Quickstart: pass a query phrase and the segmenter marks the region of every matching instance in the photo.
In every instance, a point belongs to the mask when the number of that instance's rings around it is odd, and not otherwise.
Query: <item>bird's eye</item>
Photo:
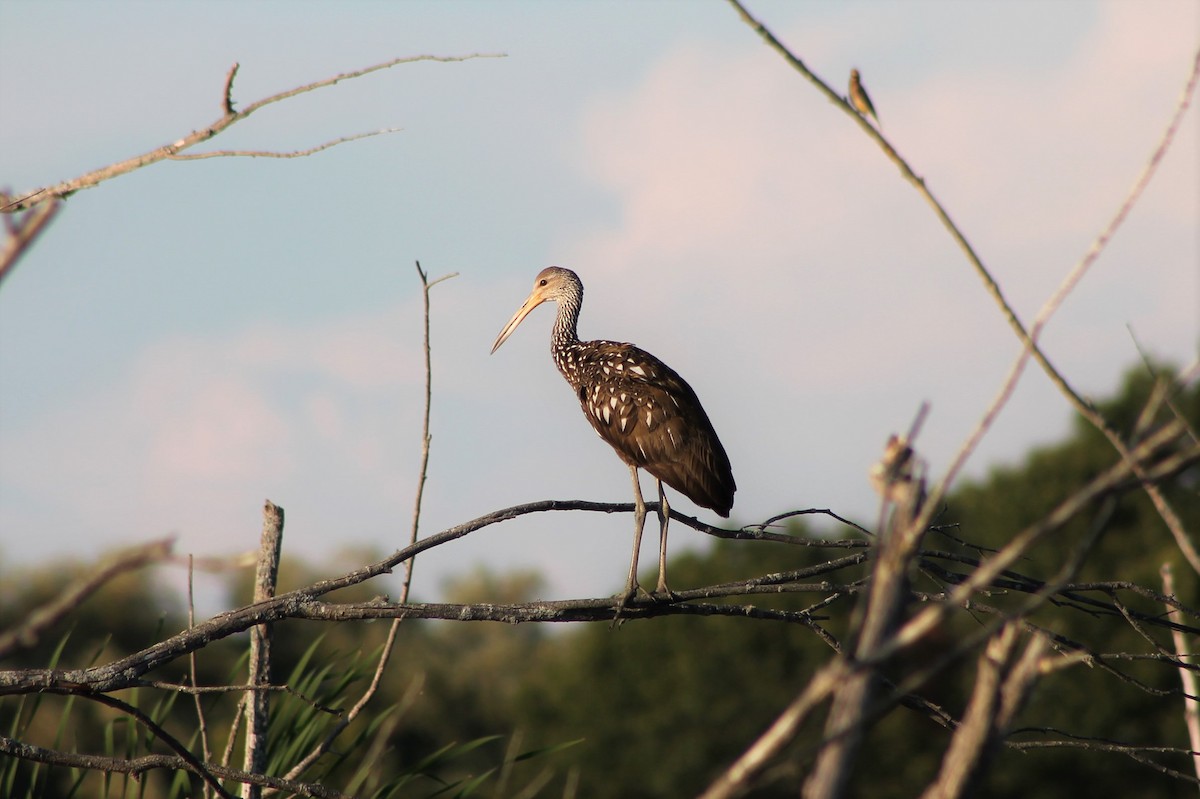
[[[541,281],[540,279],[539,285],[543,287],[547,285],[547,281],[546,279],[542,279]]]

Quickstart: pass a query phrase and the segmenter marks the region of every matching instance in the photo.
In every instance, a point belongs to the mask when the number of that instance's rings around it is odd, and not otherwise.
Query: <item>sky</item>
[[[88,3],[0,1],[0,185],[18,192],[54,183],[173,141],[218,118],[225,74],[236,61],[238,107],[285,89],[401,56],[504,55],[452,63],[409,63],[267,107],[199,149],[297,150],[365,130],[404,129],[299,159],[232,158],[155,164],[76,195],[0,289],[0,557],[6,569],[64,559],[89,560],[111,549],[176,534],[178,552],[223,556],[256,549],[264,498],[286,508],[284,552],[339,573],[345,550],[393,551],[408,542],[419,461],[424,378],[419,260],[432,277],[458,273],[432,290],[433,438],[420,530],[426,535],[510,505],[545,499],[632,500],[627,469],[589,427],[547,353],[553,308],[537,309],[494,356],[489,347],[547,264],[574,268],[587,286],[580,336],[632,341],[669,363],[694,386],[728,451],[739,487],[730,525],[752,524],[791,509],[826,508],[871,526],[878,508],[866,476],[890,433],[906,430],[922,401],[932,405],[917,445],[937,478],[994,397],[1020,346],[946,229],[859,126],[782,61],[722,2]],[[1027,323],[1115,213],[1169,123],[1200,45],[1200,6],[1193,2],[799,2],[749,2],[749,9],[838,92],[858,67],[890,141],[944,204]],[[1110,245],[1044,331],[1043,349],[1081,394],[1104,398],[1138,359],[1136,344],[1180,367],[1196,359],[1200,330],[1200,132],[1193,106],[1152,183]],[[545,598],[607,595],[623,585],[633,533],[628,515],[540,514],[490,527],[418,558],[414,596],[431,600],[477,569],[541,571]],[[966,469],[972,479],[1068,432],[1071,408],[1033,366]],[[670,552],[705,546],[704,536],[675,524]],[[712,523],[719,519],[674,493],[672,507]],[[652,568],[657,536],[647,533],[642,565]]]

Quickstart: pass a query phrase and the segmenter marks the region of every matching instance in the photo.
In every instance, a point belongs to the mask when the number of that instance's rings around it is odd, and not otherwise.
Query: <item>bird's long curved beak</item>
[[[532,310],[545,301],[545,297],[535,290],[528,297],[500,333],[495,341],[491,350],[493,354],[515,330],[523,320]]]

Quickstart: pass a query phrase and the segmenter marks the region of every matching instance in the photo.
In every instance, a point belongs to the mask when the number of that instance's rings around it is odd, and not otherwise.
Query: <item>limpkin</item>
[[[663,489],[664,482],[696,503],[728,518],[736,488],[728,457],[695,392],[681,376],[657,358],[632,344],[601,340],[580,342],[576,331],[583,298],[583,285],[574,271],[554,266],[541,270],[528,297],[499,334],[491,350],[495,352],[534,308],[547,300],[557,303],[557,313],[551,336],[551,350],[555,365],[574,391],[589,422],[602,439],[609,443],[631,471],[635,502],[635,538],[629,574],[620,605],[633,598],[639,586],[636,573],[646,512],[637,469],[644,469],[656,479],[659,501],[660,535],[658,593],[670,594],[666,581],[666,542],[670,508]]]

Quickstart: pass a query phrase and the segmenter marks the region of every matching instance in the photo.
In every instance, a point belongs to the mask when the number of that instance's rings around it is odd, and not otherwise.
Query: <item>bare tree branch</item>
[[[549,500],[503,509],[426,537],[374,564],[278,596],[267,602],[254,604],[223,613],[130,656],[101,666],[84,669],[40,669],[0,671],[0,695],[50,688],[65,690],[87,687],[91,691],[111,691],[130,686],[144,674],[215,640],[261,624],[310,613],[313,601],[323,595],[391,571],[397,565],[427,549],[451,542],[486,527],[530,513],[575,510],[609,513],[633,511],[631,504]],[[898,634],[882,647],[878,659],[889,657],[899,648],[908,646],[932,630],[948,612],[1005,572],[1033,543],[1062,526],[1095,499],[1120,488],[1129,469],[1122,463],[1111,468],[1064,502],[1045,519],[1018,534],[1001,552],[986,560],[953,591],[947,603],[929,606],[907,623]],[[779,540],[806,546],[867,546],[867,542],[818,541],[791,536],[779,536],[741,531],[719,531],[721,536],[751,540]],[[1177,437],[1181,426],[1170,422],[1134,449],[1138,459],[1148,458]],[[615,610],[614,598],[578,602],[581,611],[603,605]],[[673,512],[671,517],[705,532],[715,529]],[[1193,461],[1200,461],[1200,444],[1184,448],[1184,453]],[[542,620],[545,616],[540,607],[528,611],[534,615],[522,620]],[[647,612],[639,602],[630,605],[631,617]],[[548,615],[560,620],[563,615],[556,610]]]
[[[88,700],[114,708],[134,719],[170,748],[188,765],[187,772],[199,779],[192,781],[197,784],[206,783],[216,794],[224,799],[235,799],[223,787],[206,765],[198,760],[186,746],[139,709],[125,702],[105,694],[84,692],[82,695]]]
[[[263,508],[263,523],[253,597],[254,604],[267,602],[276,595],[285,514],[283,508],[267,500]],[[244,770],[251,774],[265,773],[267,759],[267,740],[270,700],[270,691],[253,691],[245,696],[246,728]],[[270,684],[272,628],[268,623],[251,628],[247,684],[251,686],[262,686]],[[246,799],[260,799],[262,786],[247,785]]]
[[[194,765],[181,756],[154,754],[128,759],[58,751],[20,742],[0,734],[0,753],[25,760],[70,768],[102,771],[108,773],[130,774],[136,777],[157,769],[197,773]],[[205,769],[217,778],[269,787],[316,799],[354,799],[348,795],[319,784],[305,783],[248,773],[212,764],[206,764]]]
[[[165,156],[168,160],[182,161],[199,160],[220,157],[258,157],[284,159],[306,157],[341,144],[381,135],[404,131],[399,127],[391,127],[378,130],[340,137],[307,149],[285,152],[261,150],[220,150],[191,154],[178,154]]]
[[[191,685],[194,706],[197,718],[198,734],[201,746],[203,761],[208,764],[212,759],[208,733],[207,720],[204,711],[200,692],[196,690],[198,686],[197,674],[198,670],[196,652],[191,652],[188,657],[188,675]],[[194,580],[193,558],[189,554],[187,577],[187,619],[189,628],[195,625]],[[205,797],[212,797],[212,792],[206,787]]]
[[[239,65],[235,64],[228,74],[223,87],[222,102],[223,114],[208,125],[192,132],[174,142],[142,154],[54,185],[40,188],[17,198],[6,198],[0,209],[2,213],[14,213],[54,199],[64,199],[77,192],[95,186],[102,182],[163,160],[179,159],[182,152],[217,136],[233,125],[245,119],[263,107],[309,92],[399,65],[423,61],[458,62],[480,58],[503,57],[503,54],[477,54],[463,56],[443,56],[423,55],[397,58],[365,68],[348,72],[278,93],[249,104],[240,112],[233,109],[232,86]],[[392,131],[384,130],[347,137],[295,153],[270,153],[259,151],[227,151],[219,155],[252,155],[272,157],[296,157],[321,151],[346,141],[350,141]],[[196,155],[186,155],[181,158],[214,157],[204,153]]]
[[[36,205],[18,216],[6,216],[6,236],[3,248],[0,251],[0,283],[9,275],[22,256],[45,230],[61,208],[61,201],[54,200]],[[0,192],[0,205],[6,205],[9,201],[8,196]]]
[[[1046,517],[1014,536],[1002,550],[983,562],[966,580],[956,587],[947,603],[927,607],[907,622],[878,654],[877,659],[889,657],[899,649],[909,646],[935,628],[951,608],[968,600],[972,594],[989,583],[1018,559],[1035,543],[1050,533],[1059,529],[1097,499],[1108,494],[1118,487],[1131,470],[1129,460],[1122,460],[1061,503]],[[1130,455],[1139,462],[1149,459],[1161,448],[1177,438],[1183,427],[1177,423],[1170,421],[1136,447]],[[1200,446],[1187,448],[1193,458],[1200,458]]]
[[[922,795],[922,799],[959,799],[964,796],[970,796],[988,762],[1000,746],[1019,709],[1023,706],[1038,677],[1038,667],[1046,646],[1045,638],[1034,634],[1021,657],[1015,657],[1019,637],[1019,625],[1010,623],[1004,626],[990,641],[978,661],[977,675],[973,694],[961,723],[952,738],[943,758],[942,768],[937,778]]]
[[[174,544],[174,538],[167,538],[136,547],[116,554],[106,559],[96,570],[65,589],[49,603],[33,611],[20,626],[0,633],[0,659],[9,656],[15,649],[33,647],[44,631],[61,621],[101,587],[120,575],[166,559],[170,554]]]
[[[699,799],[730,799],[741,794],[751,786],[783,748],[794,739],[800,726],[820,703],[831,694],[839,682],[846,677],[846,661],[839,658],[828,663],[816,673],[804,689],[757,740],[700,795]]]
[[[803,799],[832,799],[843,794],[865,730],[865,722],[880,676],[872,669],[856,668],[857,664],[875,657],[878,650],[892,634],[901,616],[910,588],[908,574],[925,532],[925,526],[917,524],[919,503],[924,492],[913,480],[912,467],[915,457],[907,440],[901,441],[893,436],[886,449],[882,468],[876,466],[875,473],[888,475],[887,479],[877,480],[877,490],[881,496],[881,526],[886,518],[886,508],[895,503],[897,511],[891,514],[874,550],[869,591],[856,607],[850,624],[855,640],[848,673],[835,689],[825,728],[824,741],[802,792]],[[894,490],[901,478],[905,478],[906,489],[898,496]],[[914,434],[919,424],[914,422]]]
[[[1188,695],[1184,700],[1184,717],[1192,752],[1193,768],[1200,779],[1200,702],[1197,698],[1198,691],[1196,673],[1185,665],[1191,665],[1192,657],[1184,635],[1179,630],[1172,631],[1175,653],[1181,662],[1180,675],[1184,693]],[[1164,593],[1170,596],[1175,594],[1173,571],[1169,563],[1164,563],[1160,570]],[[1177,609],[1168,604],[1166,613],[1170,618],[1181,615]]]

